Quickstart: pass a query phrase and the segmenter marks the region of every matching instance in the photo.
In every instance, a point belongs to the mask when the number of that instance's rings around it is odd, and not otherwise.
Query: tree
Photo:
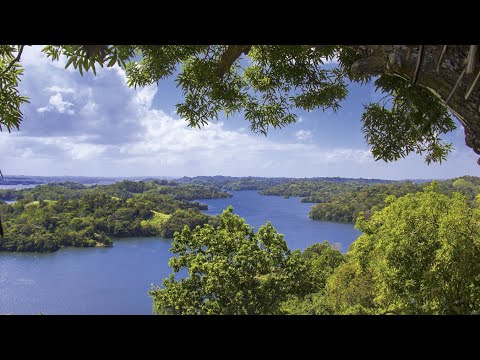
[[[324,299],[325,288],[327,281],[338,267],[345,262],[345,256],[337,249],[332,246],[326,240],[322,244],[316,243],[310,246],[301,254],[306,264],[306,271],[304,275],[307,286],[302,287],[301,291],[293,295],[285,302],[281,306],[283,314],[310,314],[314,315],[327,314],[331,313],[326,306]]]
[[[386,95],[377,103],[366,104],[362,118],[364,135],[376,159],[393,161],[413,153],[424,154],[427,163],[444,160],[452,146],[441,139],[442,135],[453,130],[455,125],[447,110],[453,112],[464,127],[466,144],[480,155],[480,114],[478,110],[480,91],[477,85],[477,46],[383,45],[188,45],[155,46],[149,45],[51,45],[43,47],[43,51],[53,60],[58,60],[62,54],[67,58],[66,68],[72,66],[82,73],[91,70],[95,73],[97,67],[118,65],[125,69],[129,86],[146,86],[171,76],[179,69],[176,80],[184,95],[184,101],[177,105],[177,113],[185,118],[190,126],[200,127],[218,116],[222,111],[229,115],[242,111],[252,130],[266,134],[271,127],[281,127],[296,121],[295,108],[310,110],[317,108],[337,110],[347,95],[349,82],[366,82],[375,79],[375,86]],[[18,93],[17,87],[22,70],[20,64],[23,45],[14,46],[2,45],[0,50],[0,124],[9,129],[18,128],[22,118],[20,106],[29,100]],[[338,66],[328,65],[325,61],[338,58]]]
[[[300,292],[305,284],[303,278],[306,268],[299,251],[290,252],[281,234],[277,233],[270,223],[260,227],[256,234],[245,222],[245,220],[234,214],[231,205],[219,216],[219,225],[215,228],[210,225],[198,226],[194,229],[185,226],[181,233],[176,232],[171,250],[176,255],[170,259],[169,264],[174,271],[163,283],[163,288],[155,287],[149,292],[153,299],[154,312],[160,314],[277,314],[280,310],[280,303],[286,299],[288,295]],[[188,276],[180,280],[174,278],[183,269],[188,270]]]
[[[433,183],[422,191],[396,199],[392,196],[387,199],[390,204],[367,220],[360,214],[356,226],[364,233],[353,243],[348,255],[347,262],[341,265],[327,283],[327,297],[334,313],[448,314],[471,314],[480,312],[480,265],[478,261],[480,254],[480,211],[478,207],[470,208],[464,195],[455,192],[451,198],[437,192],[437,184]]]

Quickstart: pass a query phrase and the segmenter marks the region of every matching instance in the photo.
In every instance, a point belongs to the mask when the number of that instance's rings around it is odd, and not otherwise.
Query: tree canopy
[[[330,312],[335,313],[412,314],[475,314],[480,310],[480,267],[477,260],[480,255],[480,234],[478,226],[480,219],[479,206],[470,207],[464,195],[455,192],[451,197],[438,192],[437,184],[433,183],[422,191],[396,199],[392,196],[387,199],[389,205],[366,220],[361,213],[355,226],[364,233],[352,245],[346,262],[339,266],[335,274],[329,278],[326,286],[327,294],[324,304],[330,302]]]
[[[314,244],[302,252],[289,250],[282,236],[268,223],[255,233],[238,215],[233,215],[231,207],[224,211],[217,226],[207,225],[193,229],[186,227],[175,236],[171,251],[176,255],[168,262],[174,271],[163,283],[163,287],[154,287],[151,291],[155,312],[162,314],[477,314],[480,310],[480,265],[478,261],[480,254],[480,210],[477,203],[472,206],[461,193],[454,193],[450,196],[438,192],[438,184],[432,183],[421,191],[396,198],[390,195],[386,200],[387,206],[367,219],[360,213],[355,226],[363,233],[351,246],[347,254],[342,254],[328,243]]]
[[[123,181],[108,185],[87,186],[71,182],[43,185],[30,189],[10,190],[0,190],[0,208],[5,226],[5,237],[0,238],[0,251],[48,252],[57,250],[61,247],[68,246],[86,247],[97,246],[112,246],[112,241],[110,237],[159,236],[166,238],[172,238],[175,231],[181,230],[186,225],[193,227],[207,223],[216,223],[215,217],[201,213],[200,209],[206,209],[207,205],[189,201],[191,199],[228,197],[231,195],[217,190],[211,186],[196,184],[178,184],[174,182],[153,180],[148,182]],[[12,204],[5,203],[1,200],[18,200]]]
[[[306,266],[298,251],[290,252],[282,234],[278,234],[269,222],[256,232],[246,224],[245,220],[234,214],[231,205],[220,215],[218,227],[206,225],[192,229],[185,225],[181,233],[176,233],[171,250],[176,256],[170,259],[169,264],[174,271],[163,283],[163,288],[155,287],[149,292],[154,300],[154,312],[160,314],[217,314],[222,315],[245,314],[279,314],[280,305],[289,295],[301,292],[307,284],[305,277]],[[179,280],[174,277],[182,270],[188,271],[188,276]]]
[[[41,50],[55,62],[65,55],[67,67],[73,67],[81,73],[117,65],[126,71],[128,86],[145,86],[173,76],[185,99],[177,105],[177,112],[192,126],[200,127],[215,119],[223,112],[228,116],[241,112],[250,125],[252,131],[266,134],[270,128],[283,127],[296,121],[295,109],[331,109],[336,111],[347,96],[349,83],[374,81],[376,87],[386,96],[376,103],[366,104],[362,119],[364,136],[376,160],[394,161],[413,153],[423,154],[427,163],[445,160],[452,146],[441,139],[442,135],[456,128],[448,110],[452,110],[464,126],[467,144],[480,154],[480,116],[478,112],[479,91],[474,80],[476,62],[468,60],[468,71],[462,72],[466,58],[470,59],[475,49],[460,45],[440,46],[302,45],[47,45]],[[24,45],[13,46],[1,45],[0,53],[0,125],[8,130],[19,127],[22,117],[21,106],[29,100],[18,92],[18,83],[22,74],[21,57]],[[336,64],[329,63],[335,59]]]

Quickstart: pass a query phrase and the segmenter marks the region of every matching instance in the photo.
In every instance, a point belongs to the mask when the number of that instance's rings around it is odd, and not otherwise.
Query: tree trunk
[[[425,45],[423,59],[419,70],[417,83],[427,88],[445,103],[452,92],[466,65],[466,60],[469,50],[469,45],[448,45],[437,74],[437,64],[442,52],[443,45]],[[357,74],[381,75],[385,73],[411,80],[414,76],[420,51],[420,45],[356,45],[351,47],[362,55],[362,59],[353,64],[352,71]],[[453,93],[447,105],[449,109],[464,127],[466,145],[473,149],[475,153],[480,154],[480,114],[479,110],[480,100],[480,81],[475,87],[467,101],[465,97],[467,92],[480,70],[478,60],[472,73],[463,72],[464,76]]]

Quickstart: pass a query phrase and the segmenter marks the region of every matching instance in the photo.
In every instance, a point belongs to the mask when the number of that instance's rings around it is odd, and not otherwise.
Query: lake
[[[168,250],[170,246],[170,240],[158,238],[132,238],[116,240],[113,248],[65,248],[53,253],[44,254],[0,252],[0,314],[37,314],[41,312],[48,314],[151,314],[152,302],[147,293],[151,284],[160,285],[162,281],[171,271],[167,263],[172,254]],[[313,243],[328,240],[337,244],[342,251],[346,251],[349,245],[360,233],[350,224],[312,221],[307,217],[311,204],[301,203],[299,198],[284,199],[283,197],[258,195],[256,191],[232,191],[233,198],[223,199],[198,200],[209,205],[208,214],[217,214],[230,204],[234,207],[234,212],[245,218],[249,224],[256,229],[268,220],[285,238],[291,249],[304,249]]]
[[[254,226],[255,230],[269,221],[279,233],[282,233],[290,249],[304,249],[313,243],[327,240],[334,244],[343,252],[347,251],[349,246],[360,234],[359,230],[354,229],[353,225],[348,223],[323,222],[311,220],[308,215],[311,207],[315,204],[309,203],[301,203],[298,197],[285,198],[280,196],[263,196],[254,191],[229,191],[233,196],[232,198],[196,200],[208,205],[209,209],[205,213],[213,215],[218,214],[229,205],[233,206],[234,212],[244,218],[250,226]]]

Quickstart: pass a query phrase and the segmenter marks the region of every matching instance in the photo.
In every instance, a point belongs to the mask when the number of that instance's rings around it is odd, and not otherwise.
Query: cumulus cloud
[[[72,109],[71,108],[74,104],[70,102],[66,101],[63,100],[61,92],[56,94],[51,96],[49,100],[49,105],[45,107],[43,107],[37,108],[37,112],[41,112],[39,113],[50,111],[56,111],[62,114],[65,113],[72,115],[76,112]]]
[[[302,130],[304,129],[297,131],[295,134],[296,138],[301,141],[309,140],[313,138],[313,135],[312,131],[308,130]]]

